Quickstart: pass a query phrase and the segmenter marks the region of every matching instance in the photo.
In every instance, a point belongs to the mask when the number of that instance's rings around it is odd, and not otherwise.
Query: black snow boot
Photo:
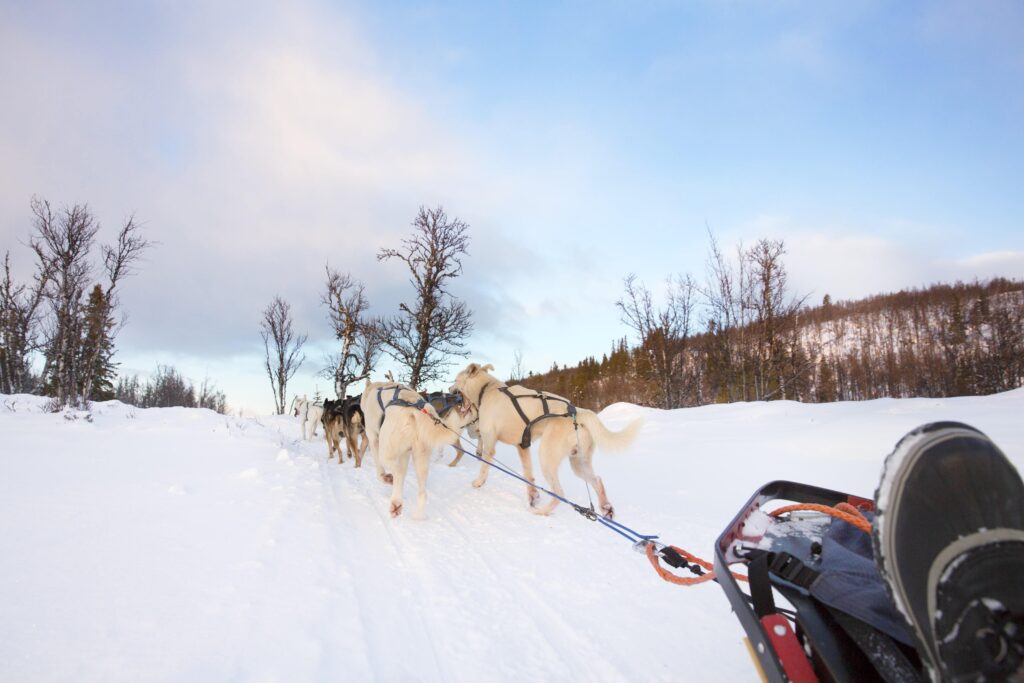
[[[944,422],[924,425],[904,437],[885,461],[881,482],[875,496],[876,514],[873,524],[874,555],[894,603],[915,634],[919,652],[933,681],[1024,681],[1024,482],[1003,453],[982,432],[961,423]]]

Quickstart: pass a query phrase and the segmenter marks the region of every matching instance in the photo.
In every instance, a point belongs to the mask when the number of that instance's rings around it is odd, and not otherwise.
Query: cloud
[[[793,294],[809,295],[808,304],[818,303],[826,293],[836,300],[848,300],[915,287],[926,287],[934,283],[1005,277],[1021,279],[1024,275],[1024,251],[984,252],[951,259],[947,253],[949,242],[941,229],[899,220],[885,221],[885,233],[898,236],[889,237],[853,226],[839,226],[826,229],[803,228],[800,222],[783,216],[761,216],[728,233],[729,239],[743,239],[746,245],[759,238],[782,239],[787,247],[785,262]],[[722,247],[728,249],[730,243],[722,238]]]
[[[127,55],[75,44],[74,36],[45,41],[45,17],[29,16],[3,30],[3,89],[7,91],[0,126],[18,134],[2,136],[3,168],[18,168],[17,177],[0,189],[5,242],[26,235],[28,197],[37,192],[58,203],[87,200],[110,227],[134,210],[159,244],[123,295],[132,320],[122,339],[139,350],[225,355],[258,347],[255,325],[261,308],[277,291],[291,300],[303,327],[322,325],[317,296],[324,262],[355,273],[385,300],[396,296],[384,270],[376,267],[375,252],[404,234],[418,206],[409,197],[431,201],[472,173],[472,161],[442,123],[391,84],[344,18],[309,3],[278,10],[259,5],[242,22],[225,10],[198,5],[166,6],[158,20],[171,24],[158,53],[142,55],[149,68],[132,68]]]
[[[385,37],[359,24],[360,8],[310,0],[293,3],[184,3],[7,4],[0,14],[0,236],[23,276],[30,270],[17,242],[28,236],[30,195],[39,194],[58,204],[87,200],[110,233],[133,211],[159,243],[123,292],[130,319],[118,342],[126,363],[148,370],[155,360],[174,359],[221,382],[235,404],[240,392],[261,392],[259,312],[276,292],[292,302],[298,326],[322,349],[331,343],[318,297],[326,262],[365,281],[375,314],[391,314],[410,292],[401,264],[376,262],[378,248],[399,244],[420,204],[440,204],[472,225],[471,253],[453,291],[475,310],[474,357],[507,365],[520,347],[528,368],[541,369],[597,352],[622,332],[614,306],[625,272],[636,271],[655,289],[669,272],[701,269],[705,242],[700,223],[725,224],[748,212],[776,210],[771,178],[761,194],[744,192],[750,163],[769,158],[781,184],[801,149],[764,133],[762,95],[780,96],[775,75],[795,74],[794,81],[844,78],[853,65],[837,36],[871,8],[831,5],[808,14],[800,3],[758,10],[770,22],[737,21],[732,7],[679,49],[653,51],[649,75],[631,73],[631,57],[572,74],[592,96],[551,87],[560,80],[523,84],[521,63],[449,26],[438,27],[431,41],[451,45],[439,53],[404,44],[407,34],[389,25]],[[736,228],[740,237],[786,237],[792,281],[799,289],[845,297],[1020,266],[1017,255],[950,256],[926,227],[886,224],[879,230],[778,216]],[[732,249],[731,233],[721,234],[722,247]],[[622,86],[634,74],[642,89]],[[677,130],[696,131],[681,144]],[[684,104],[669,94],[688,93]]]
[[[1018,279],[1024,279],[1024,251],[999,251],[978,254],[954,261],[948,264],[951,273],[960,273],[955,277],[962,280],[985,279],[997,277],[1006,277]]]
[[[250,362],[257,376],[262,349],[257,330],[260,311],[275,293],[292,302],[297,327],[322,348],[329,340],[319,297],[325,262],[365,281],[375,314],[391,314],[408,295],[407,274],[396,263],[377,263],[377,250],[399,243],[421,203],[442,203],[472,226],[473,240],[465,274],[452,288],[475,310],[474,352],[501,356],[505,349],[529,346],[531,318],[553,315],[582,316],[588,296],[563,294],[600,277],[577,260],[546,257],[569,239],[553,230],[573,215],[563,204],[567,193],[579,197],[591,192],[589,172],[600,162],[585,150],[591,139],[582,128],[534,118],[527,132],[516,115],[492,123],[497,135],[452,123],[430,98],[397,84],[349,17],[319,3],[236,7],[178,3],[123,15],[114,6],[96,6],[95,15],[70,6],[57,22],[52,11],[28,7],[0,23],[0,91],[8,105],[0,109],[0,128],[15,134],[1,136],[0,235],[12,248],[28,234],[28,198],[36,193],[58,204],[88,201],[109,234],[133,211],[145,225],[149,237],[159,242],[122,293],[129,321],[118,339],[127,367],[145,370],[157,362],[176,362],[188,371],[233,375],[223,382],[233,400],[261,383],[241,370]],[[496,164],[507,144],[521,150]],[[311,347],[309,364],[318,365],[320,351]]]

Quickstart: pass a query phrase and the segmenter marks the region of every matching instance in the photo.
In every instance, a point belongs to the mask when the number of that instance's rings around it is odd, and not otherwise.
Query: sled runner
[[[870,515],[874,504],[867,499],[827,489],[784,481],[773,481],[756,492],[719,537],[715,546],[714,568],[717,579],[747,634],[750,653],[766,681],[921,681],[920,664],[904,625],[892,610],[871,559],[871,536],[855,526],[859,515]],[[745,567],[750,591],[743,590],[733,571]],[[799,509],[779,514],[789,506]]]

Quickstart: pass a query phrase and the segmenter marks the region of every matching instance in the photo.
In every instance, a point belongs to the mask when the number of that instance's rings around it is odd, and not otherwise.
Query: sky
[[[108,238],[132,214],[156,244],[121,293],[127,321],[116,340],[121,373],[149,373],[159,364],[172,364],[197,381],[209,375],[236,409],[269,413],[273,404],[258,328],[261,309],[278,293],[292,304],[299,332],[308,332],[307,359],[288,392],[327,393],[331,382],[315,377],[334,345],[320,299],[326,264],[363,280],[375,314],[391,315],[411,291],[399,263],[376,261],[379,249],[399,246],[420,206],[441,206],[470,225],[472,241],[463,274],[451,288],[475,313],[469,360],[492,363],[507,376],[517,350],[533,372],[599,355],[627,333],[615,308],[625,274],[634,273],[657,294],[672,273],[705,274],[709,230],[726,249],[762,238],[784,240],[791,288],[815,302],[827,293],[837,300],[960,279],[1024,276],[1024,6],[1015,0],[908,2],[789,0],[770,1],[461,3],[379,2],[243,2],[69,3],[0,1],[0,250],[9,250],[16,274],[30,276],[31,197],[44,197],[56,205],[88,203]]]

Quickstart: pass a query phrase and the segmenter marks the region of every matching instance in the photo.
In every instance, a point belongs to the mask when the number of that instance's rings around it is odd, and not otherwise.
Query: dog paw
[[[472,482],[472,486],[475,488],[480,488],[485,483],[485,479],[477,479]]]
[[[546,508],[535,507],[531,507],[530,512],[536,515],[543,516],[549,516],[552,510]]]
[[[392,501],[390,505],[390,514],[393,518],[397,518],[401,514],[403,506],[403,502],[396,502]]]
[[[393,484],[393,476],[390,474],[384,474],[380,476],[380,477],[383,482],[387,484]]]
[[[540,497],[539,492],[535,489],[530,488],[528,492],[528,500],[530,507],[536,507],[539,501]]]
[[[609,519],[613,519],[615,513],[614,508],[609,502],[601,506],[601,511],[604,516]]]

